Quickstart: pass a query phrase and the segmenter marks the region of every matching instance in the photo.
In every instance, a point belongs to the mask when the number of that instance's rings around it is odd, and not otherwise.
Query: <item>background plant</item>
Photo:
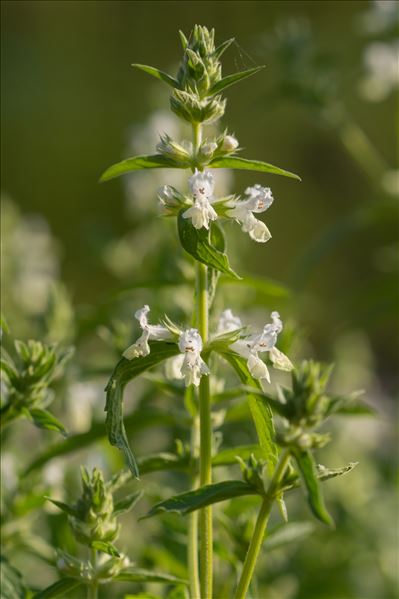
[[[25,487],[15,491],[16,474],[26,470],[26,442],[37,449],[29,478],[20,479],[30,492],[46,484],[45,494],[63,499],[65,476],[69,498],[78,495],[76,466],[84,460],[97,465],[99,449],[106,469],[114,472],[122,464],[117,452],[95,442],[102,434],[102,389],[113,362],[130,342],[131,306],[150,303],[156,318],[175,297],[178,303],[169,315],[178,322],[185,321],[191,300],[191,269],[162,250],[157,257],[143,241],[163,236],[162,249],[175,243],[174,225],[147,216],[155,209],[153,195],[162,182],[149,170],[145,189],[137,174],[113,185],[118,211],[107,187],[97,188],[98,165],[110,163],[120,151],[128,122],[135,124],[136,153],[144,153],[154,145],[147,136],[164,130],[176,139],[171,119],[150,111],[168,103],[158,83],[137,75],[143,95],[137,94],[125,63],[143,56],[167,70],[177,53],[171,42],[176,26],[166,24],[175,7],[158,6],[151,14],[151,31],[165,41],[163,57],[142,48],[141,28],[132,38],[131,13],[149,28],[149,8],[124,2],[110,20],[106,2],[97,5],[95,25],[85,5],[58,6],[57,17],[42,4],[33,7],[38,18],[28,18],[22,31],[18,25],[26,14],[21,5],[9,3],[3,24],[8,60],[5,73],[20,73],[7,80],[5,135],[8,150],[4,173],[7,189],[24,209],[22,214],[4,202],[2,220],[4,248],[15,265],[2,290],[12,331],[19,339],[74,338],[70,323],[66,328],[68,299],[51,302],[58,311],[58,331],[49,321],[46,301],[38,303],[38,287],[63,277],[74,297],[78,351],[70,368],[67,388],[60,390],[51,409],[73,435],[65,444],[52,432],[39,433],[21,420],[8,429],[3,460],[3,483],[13,492],[13,514],[20,513],[27,507]],[[335,129],[316,129],[317,122],[299,110],[299,103],[267,105],[256,101],[268,87],[276,89],[276,58],[267,55],[253,36],[272,32],[275,22],[298,16],[308,18],[316,34],[313,45],[333,57],[340,77],[340,98],[392,166],[395,161],[391,120],[395,94],[371,106],[362,101],[354,84],[362,75],[361,51],[373,40],[391,37],[395,31],[366,32],[358,26],[374,7],[337,3],[331,15],[313,5],[286,3],[287,12],[272,4],[245,5],[246,20],[238,10],[223,16],[216,10],[213,20],[222,39],[238,29],[235,20],[239,18],[239,41],[259,64],[267,63],[267,70],[256,78],[257,89],[248,83],[234,88],[230,106],[231,124],[250,154],[268,156],[307,175],[299,187],[282,178],[273,178],[274,195],[285,200],[290,219],[275,205],[266,219],[273,236],[273,259],[260,263],[250,257],[259,248],[235,232],[228,240],[235,269],[241,274],[251,273],[252,291],[240,292],[240,284],[221,280],[214,313],[234,294],[236,311],[249,314],[247,319],[260,324],[258,302],[294,316],[306,335],[296,338],[290,357],[317,355],[337,363],[331,383],[336,390],[367,388],[367,398],[384,414],[391,413],[395,355],[391,323],[394,288],[393,215],[378,201],[367,232],[334,239],[334,253],[317,265],[301,289],[289,296],[289,267],[295,275],[293,257],[306,239],[316,238],[319,229],[359,207],[370,193],[370,180],[335,142]],[[355,437],[362,467],[351,474],[350,488],[343,480],[328,484],[329,506],[338,524],[334,535],[320,529],[312,536],[310,522],[302,527],[308,541],[287,546],[266,541],[260,584],[276,596],[321,597],[327,587],[341,597],[393,596],[395,539],[385,515],[392,511],[392,433],[387,419],[338,421],[329,423],[339,441],[323,448],[323,463],[343,464],[352,451]],[[127,389],[127,431],[140,441],[139,454],[167,447],[168,459],[177,461],[172,437],[185,438],[182,413],[171,414],[167,396],[148,381]],[[185,558],[178,522],[152,519],[140,532],[141,544],[128,554],[141,556],[139,563],[152,567],[154,558],[171,561],[163,569],[184,576],[180,568]],[[256,498],[247,497],[216,510],[217,518],[236,523],[237,534],[219,528],[223,543],[217,540],[218,568],[227,573],[233,551],[243,559],[251,531],[238,525],[244,505],[253,509]],[[40,514],[35,507],[23,519],[31,521],[36,540],[54,535],[64,538],[50,542],[61,547],[71,543],[61,517],[47,508]],[[254,442],[253,432],[238,398],[230,401],[224,424],[224,444]],[[39,588],[55,579],[51,568],[31,555],[27,561],[20,545],[13,545],[12,559],[22,564],[27,578]],[[186,475],[180,469],[171,475],[148,473],[141,481],[147,487],[158,481],[174,490],[187,488]],[[42,95],[29,93],[29,111],[23,99],[14,104],[17,80],[33,85],[33,72],[49,108],[42,122]],[[109,48],[97,42],[105,37],[113,40],[112,82],[91,68],[91,47],[105,69]],[[254,66],[242,48],[235,45],[224,56],[230,71]],[[43,462],[50,440],[54,451],[73,451],[83,442],[89,449]],[[78,138],[86,149],[84,162],[74,151],[66,170],[64,159]],[[292,519],[304,519],[303,504],[286,497]],[[81,69],[69,67],[76,62],[92,74],[79,82],[79,93],[70,95]],[[279,347],[287,352],[295,320],[287,324]],[[92,95],[119,109],[104,119],[100,102],[88,100]],[[245,105],[267,129],[267,138],[245,116]],[[179,22],[188,32],[192,19],[179,2]],[[44,163],[38,161],[37,143],[54,149]],[[244,189],[252,180],[244,173],[236,173],[236,188]],[[137,244],[146,252],[145,265],[134,259]],[[51,263],[51,271],[38,270],[33,261],[42,251],[41,266]],[[168,171],[168,183],[180,187],[175,178],[185,171]],[[372,521],[365,516],[376,502],[382,507]],[[149,436],[146,427],[151,416],[158,435]],[[34,50],[23,57],[17,50],[20,42]],[[317,156],[328,154],[328,168],[318,165]],[[26,214],[26,210],[44,213],[52,232],[38,215]],[[26,177],[21,179],[15,166],[23,160]],[[62,76],[56,82],[53,62],[62,67]],[[145,542],[150,528],[159,544]],[[75,33],[73,47],[68,41],[72,19]],[[63,122],[51,106],[63,106]],[[86,434],[93,414],[96,423],[91,434]],[[265,280],[262,271],[285,283]],[[124,520],[134,532],[136,518]],[[154,295],[152,286],[155,280],[163,282]],[[218,476],[226,476],[225,466],[218,465]],[[316,561],[321,565],[318,573],[308,565]],[[93,134],[81,139],[82,126]],[[142,514],[148,511],[144,502],[136,508]],[[124,194],[128,211],[119,208]],[[284,218],[284,235],[276,235]],[[21,157],[20,140],[28,151]],[[218,407],[227,408],[222,395]],[[30,266],[32,277],[22,274]],[[104,330],[104,322],[112,322],[109,330]],[[143,427],[138,439],[136,423]],[[339,31],[341,46],[334,44]],[[76,204],[81,214],[76,222]],[[79,403],[79,418],[73,406]],[[343,32],[342,19],[349,25]]]

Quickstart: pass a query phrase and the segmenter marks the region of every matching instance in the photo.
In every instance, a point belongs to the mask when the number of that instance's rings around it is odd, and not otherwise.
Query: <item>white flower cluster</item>
[[[245,191],[246,198],[242,200],[238,198],[231,199],[225,202],[225,207],[229,209],[224,213],[226,217],[234,219],[240,224],[243,231],[249,233],[250,237],[256,241],[263,243],[267,241],[271,238],[270,232],[264,223],[255,217],[254,214],[262,213],[268,209],[273,201],[271,189],[257,184],[251,187],[248,187]],[[205,228],[209,230],[209,222],[217,219],[218,215],[212,204],[214,203],[214,182],[213,175],[208,171],[201,172],[197,171],[189,180],[189,184],[193,198],[193,206],[188,209],[183,213],[183,217],[187,219],[191,219],[193,226],[197,229]]]
[[[148,355],[150,351],[149,340],[168,340],[177,342],[181,354],[167,360],[167,374],[168,378],[184,379],[186,386],[193,385],[198,386],[202,375],[209,375],[210,371],[201,356],[203,345],[202,339],[197,329],[191,328],[174,334],[167,328],[161,325],[149,325],[147,315],[150,310],[147,305],[135,313],[135,317],[138,321],[143,332],[139,339],[122,354],[128,360]],[[290,370],[294,367],[288,357],[275,347],[283,325],[278,312],[274,311],[270,314],[272,322],[265,325],[260,332],[250,335],[244,335],[230,344],[232,350],[247,360],[248,369],[252,377],[260,381],[262,385],[265,381],[270,384],[270,375],[267,367],[258,354],[267,352],[274,367],[283,370]],[[229,308],[220,315],[214,339],[243,328],[240,318],[235,316]]]

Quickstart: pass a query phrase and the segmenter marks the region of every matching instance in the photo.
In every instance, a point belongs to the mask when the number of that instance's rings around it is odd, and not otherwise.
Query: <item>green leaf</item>
[[[137,68],[158,79],[166,83],[175,89],[180,87],[178,82],[175,78],[160,70],[154,67],[149,66],[135,63],[130,66]]]
[[[183,213],[186,209],[182,209],[178,216],[178,230],[180,241],[184,250],[198,261],[206,265],[235,279],[241,279],[230,267],[227,255],[212,245],[209,240],[209,232],[205,228],[197,229],[193,226],[190,220],[183,217]],[[218,224],[212,223],[211,228],[218,228]],[[211,238],[215,235],[211,232]]]
[[[235,38],[230,38],[224,42],[219,45],[214,51],[212,56],[217,59],[219,59],[222,55],[235,40]]]
[[[249,77],[258,72],[264,68],[264,66],[258,66],[242,71],[232,74],[228,75],[224,77],[216,83],[213,86],[208,93],[208,95],[214,95],[245,78]],[[232,40],[224,43],[230,45]],[[227,48],[223,48],[223,52],[224,50]]]
[[[302,179],[297,175],[268,163],[260,161],[246,159],[235,156],[227,156],[225,157],[216,158],[209,163],[209,167],[214,168],[226,168],[242,170],[248,170],[260,172],[280,175],[295,179],[300,181]]]
[[[254,486],[239,480],[231,480],[204,486],[194,490],[174,496],[155,505],[151,509],[144,518],[147,518],[163,512],[176,513],[184,515],[210,505],[236,497],[247,495],[257,495],[258,492]]]
[[[332,527],[334,524],[332,519],[326,508],[318,478],[316,465],[312,453],[309,451],[301,451],[294,448],[292,451],[298,466],[302,479],[307,491],[309,505],[314,515],[322,522]]]
[[[140,582],[152,582],[166,583],[168,584],[173,583],[180,584],[178,583],[187,584],[187,581],[171,575],[163,573],[159,573],[148,570],[142,569],[127,569],[122,571],[117,575],[113,577],[112,581]]]
[[[120,557],[120,554],[113,544],[109,542],[99,541],[93,541],[90,546],[92,547],[92,548],[107,554],[113,557]]]
[[[237,463],[237,456],[244,460],[248,460],[252,454],[257,458],[260,458],[264,456],[264,453],[262,449],[259,445],[247,445],[245,446],[237,446],[233,448],[229,448],[221,451],[212,458],[212,465],[215,467],[219,466],[223,466]]]
[[[353,470],[358,464],[358,462],[350,462],[348,465],[340,468],[331,469],[321,465],[317,465],[317,477],[323,482],[330,479],[347,474]]]
[[[159,168],[175,168],[184,169],[189,167],[189,163],[178,162],[166,157],[162,155],[141,155],[135,157],[129,158],[113,165],[106,170],[100,178],[100,182],[108,181],[114,178],[137,170]]]
[[[4,556],[0,556],[1,589],[1,599],[25,599],[26,595],[26,588],[21,573],[9,563],[9,562]]]
[[[35,595],[34,594],[34,599],[49,599],[55,597],[63,597],[64,599],[69,596],[69,592],[73,590],[82,585],[82,581],[72,578],[63,578]]]
[[[37,427],[42,429],[55,431],[61,433],[64,437],[68,437],[68,433],[62,423],[49,412],[45,410],[37,408],[29,408],[29,414],[32,419],[34,423]]]
[[[49,497],[45,497],[45,499],[46,499],[52,503],[57,507],[69,515],[73,517],[76,517],[76,512],[74,508],[65,503],[58,500],[53,499]]]
[[[278,450],[275,441],[275,432],[271,408],[259,393],[260,385],[249,373],[245,359],[230,351],[217,352],[232,366],[242,383],[248,388],[254,387],[254,392],[250,392],[247,388],[247,396],[252,417],[257,431],[259,442],[263,452],[263,457],[267,462],[268,474],[272,474],[277,463],[278,459]]]
[[[146,356],[136,358],[130,361],[124,358],[119,361],[114,370],[106,387],[106,392],[107,396],[105,409],[107,413],[106,420],[106,426],[109,442],[120,449],[124,454],[130,469],[135,477],[138,478],[138,469],[136,461],[129,446],[123,419],[123,394],[125,386],[129,381],[138,376],[143,372],[163,361],[179,353],[179,350],[176,344],[158,341],[150,343],[150,354]]]
[[[140,491],[129,495],[114,504],[114,508],[113,515],[118,516],[131,510],[142,497],[144,492]]]
[[[315,525],[311,522],[293,522],[286,524],[280,525],[267,533],[263,546],[265,551],[269,551],[280,548],[286,545],[303,539],[315,531]]]

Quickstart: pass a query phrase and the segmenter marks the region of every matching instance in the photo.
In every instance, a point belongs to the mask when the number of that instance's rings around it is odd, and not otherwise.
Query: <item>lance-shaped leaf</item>
[[[100,178],[100,182],[108,181],[116,177],[135,171],[144,169],[165,168],[173,168],[184,169],[190,166],[187,162],[178,162],[160,154],[158,155],[142,155],[126,159],[113,165],[106,170]]]
[[[233,480],[207,485],[194,490],[174,496],[155,505],[144,518],[147,518],[163,512],[171,512],[185,515],[189,513],[213,504],[235,497],[246,495],[255,495],[259,494],[258,490],[253,486],[245,482],[238,480]]]
[[[107,396],[105,409],[107,413],[106,420],[106,426],[109,440],[111,444],[119,448],[124,454],[130,469],[135,477],[138,478],[138,469],[136,461],[129,446],[123,420],[123,394],[126,384],[132,379],[138,376],[143,372],[163,361],[179,353],[177,345],[173,343],[163,342],[150,342],[150,354],[146,356],[136,358],[130,361],[124,358],[121,359],[116,366],[106,387],[106,392]]]
[[[61,597],[65,598],[69,596],[71,591],[82,585],[81,581],[74,578],[63,578],[55,583],[48,587],[44,590],[34,595],[34,599],[50,599],[54,597]]]
[[[128,512],[133,508],[142,497],[144,492],[139,491],[138,492],[131,494],[116,502],[114,505],[113,515],[118,516]]]
[[[158,573],[150,570],[140,569],[133,568],[135,569],[126,569],[120,572],[117,576],[113,577],[112,581],[139,582],[149,582],[168,583],[166,584],[174,583],[187,584],[187,581],[169,574],[163,573]]]
[[[222,55],[235,40],[235,38],[230,38],[224,42],[219,45],[214,51],[212,56],[217,59],[219,59]]]
[[[319,481],[324,482],[330,479],[345,475],[351,472],[358,464],[358,462],[351,462],[347,465],[342,467],[336,468],[328,468],[322,465],[317,465],[317,477]],[[283,492],[298,488],[300,485],[299,479],[299,475],[295,473],[295,474],[291,476],[289,481],[283,484]]]
[[[264,68],[264,65],[252,68],[232,74],[226,76],[214,84],[208,93],[208,95],[214,95],[222,91],[228,87],[240,81],[241,80],[251,76]]]
[[[268,474],[272,475],[278,460],[278,450],[275,441],[275,432],[271,408],[259,393],[260,387],[257,381],[249,373],[245,359],[230,351],[218,352],[228,361],[235,371],[241,381],[247,387],[245,387],[251,413],[255,425],[259,440],[260,445],[263,451],[263,457],[267,462]],[[254,388],[254,392],[249,391],[251,387]]]
[[[224,157],[216,158],[209,163],[209,167],[214,168],[226,168],[242,170],[247,170],[280,175],[298,180],[301,180],[299,176],[293,173],[268,163],[256,160],[251,160],[242,158],[235,156],[228,156]]]
[[[76,512],[75,508],[65,503],[58,500],[53,499],[49,497],[45,497],[45,499],[46,499],[52,503],[57,507],[69,515],[73,517],[76,517]]]
[[[322,522],[332,527],[334,526],[333,520],[327,510],[322,493],[318,478],[317,469],[312,453],[309,451],[302,451],[293,449],[293,454],[296,460],[301,476],[302,480],[307,491],[308,501],[313,514]]]
[[[135,63],[130,66],[137,68],[158,79],[166,83],[174,88],[179,88],[179,84],[177,80],[173,77],[162,71],[154,67],[149,66]]]
[[[198,261],[206,265],[211,268],[230,276],[236,280],[241,278],[231,269],[227,254],[219,250],[210,243],[208,230],[203,227],[197,230],[192,224],[190,220],[183,217],[184,209],[178,214],[178,232],[183,249]],[[214,223],[212,223],[212,228],[219,227]]]
[[[27,416],[37,427],[42,429],[55,431],[61,433],[65,437],[69,436],[68,435],[67,431],[61,422],[54,416],[49,412],[45,410],[37,408],[30,408],[32,409],[26,410]]]

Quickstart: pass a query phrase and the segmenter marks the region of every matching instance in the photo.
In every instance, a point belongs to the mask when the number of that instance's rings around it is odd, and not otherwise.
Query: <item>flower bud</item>
[[[238,140],[233,136],[231,135],[226,135],[223,140],[221,147],[221,150],[226,153],[233,153],[238,148],[239,144]]]

